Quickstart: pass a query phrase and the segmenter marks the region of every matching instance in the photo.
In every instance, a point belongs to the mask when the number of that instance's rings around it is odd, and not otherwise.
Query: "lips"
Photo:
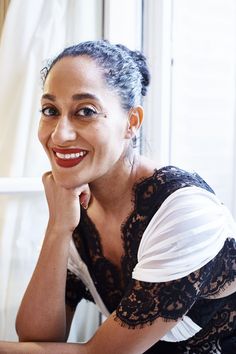
[[[87,155],[88,151],[81,149],[69,148],[71,149],[65,149],[53,148],[52,151],[53,151],[56,163],[61,167],[63,167],[67,168],[75,166],[79,164],[84,158]]]

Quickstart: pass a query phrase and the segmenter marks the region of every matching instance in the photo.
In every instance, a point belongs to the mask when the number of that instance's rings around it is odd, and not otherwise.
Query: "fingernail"
[[[84,202],[80,202],[80,203],[83,208],[83,209],[87,210],[88,208],[88,204],[87,206]]]

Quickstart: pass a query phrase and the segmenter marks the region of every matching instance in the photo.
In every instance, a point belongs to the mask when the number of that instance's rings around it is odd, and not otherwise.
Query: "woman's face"
[[[109,89],[102,75],[101,70],[93,60],[86,56],[66,57],[57,62],[51,70],[46,80],[42,100],[42,114],[40,122],[38,136],[50,160],[53,174],[56,182],[68,188],[72,188],[95,180],[109,172],[121,157],[129,141],[127,133],[127,114],[121,107],[119,96]]]

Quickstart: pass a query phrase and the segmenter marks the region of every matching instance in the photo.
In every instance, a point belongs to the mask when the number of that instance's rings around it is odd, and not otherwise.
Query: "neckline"
[[[99,251],[99,256],[102,260],[108,264],[116,271],[119,276],[120,284],[121,288],[124,289],[125,281],[125,275],[123,271],[124,266],[123,264],[124,260],[127,256],[128,251],[126,241],[125,227],[131,222],[137,212],[137,205],[138,189],[142,184],[147,183],[155,178],[156,176],[163,168],[158,169],[154,168],[152,175],[141,177],[133,184],[131,194],[131,199],[132,207],[129,213],[121,223],[120,228],[121,240],[122,238],[123,253],[120,259],[120,265],[119,267],[104,255],[104,252],[100,234],[95,224],[92,219],[88,216],[87,210],[82,210],[86,220],[92,228],[93,232]]]
[[[153,179],[161,169],[157,169],[155,168],[150,176],[145,176],[141,177],[133,184],[131,192],[131,201],[132,207],[127,216],[122,222],[120,226],[120,230],[122,237],[123,243],[123,247],[124,245],[124,238],[123,240],[124,233],[124,229],[128,222],[133,217],[137,210],[137,201],[138,187],[147,182]]]
[[[101,257],[114,267],[120,272],[122,269],[122,260],[126,255],[127,251],[126,246],[124,229],[129,222],[134,217],[137,212],[137,208],[138,190],[141,186],[149,181],[153,180],[159,174],[167,169],[176,169],[176,166],[168,165],[160,168],[154,168],[152,174],[148,176],[144,176],[137,179],[137,181],[133,184],[131,192],[131,201],[132,207],[128,214],[121,223],[120,230],[122,241],[124,253],[120,260],[120,268],[115,265],[112,261],[105,257],[101,241],[101,237],[96,225],[88,215],[87,210],[83,209],[82,211],[85,217],[89,223],[92,227],[95,235],[96,235],[96,241],[99,248],[99,256]]]

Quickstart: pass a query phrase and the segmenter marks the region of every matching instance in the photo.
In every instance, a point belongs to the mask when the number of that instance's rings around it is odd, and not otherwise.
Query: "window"
[[[235,29],[236,17],[235,1],[188,0],[172,1],[145,1],[145,8],[144,47],[151,61],[153,81],[151,89],[151,97],[147,103],[148,123],[145,129],[145,133],[153,148],[152,155],[160,164],[173,164],[184,168],[196,170],[213,188],[222,200],[236,216],[236,192],[235,188],[236,172],[236,160],[235,151],[236,135],[235,112],[235,74],[236,62],[235,53],[236,33]]]

